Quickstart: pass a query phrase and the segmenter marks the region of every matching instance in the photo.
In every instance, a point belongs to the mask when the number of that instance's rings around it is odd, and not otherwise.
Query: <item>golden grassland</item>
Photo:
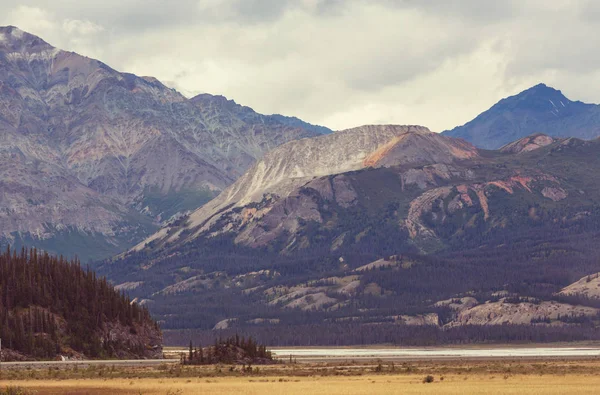
[[[443,394],[587,394],[598,393],[600,386],[600,360],[578,360],[526,361],[522,360],[500,361],[445,361],[390,363],[301,364],[266,366],[252,369],[252,373],[242,371],[241,367],[219,366],[183,367],[177,365],[141,368],[137,367],[91,367],[84,369],[21,369],[10,371],[3,371],[0,380],[0,395],[8,386],[27,394],[169,394],[235,394],[239,395],[262,394],[274,395],[279,394],[426,394],[430,393]],[[428,383],[423,382],[426,376],[431,376],[434,382]]]
[[[600,383],[600,377],[592,377],[583,375],[518,377],[505,378],[490,376],[447,376],[444,380],[431,383],[424,383],[415,376],[384,374],[386,375],[369,375],[357,377],[313,377],[290,380],[273,377],[265,377],[258,380],[231,377],[207,380],[203,379],[154,379],[74,380],[39,382],[19,382],[13,383],[38,394],[178,394],[235,394],[244,395],[259,394],[322,395],[331,394],[426,394],[430,393],[445,394],[521,394],[525,393],[546,394],[597,394]]]

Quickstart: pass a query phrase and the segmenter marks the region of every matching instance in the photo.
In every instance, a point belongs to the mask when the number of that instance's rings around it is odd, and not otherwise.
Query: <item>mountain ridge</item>
[[[479,156],[475,148],[462,140],[451,139],[432,132],[425,127],[413,125],[365,125],[326,135],[292,141],[282,145],[266,154],[258,163],[216,198],[191,214],[188,221],[187,229],[200,228],[190,236],[196,237],[227,211],[261,201],[265,192],[283,199],[297,188],[315,178],[357,170],[368,167],[403,165],[407,166],[419,164],[448,163],[463,159],[473,159]],[[145,244],[153,242],[170,233],[169,229],[163,228],[162,230],[137,246],[135,250],[140,250]],[[174,241],[186,228],[169,235],[169,240]]]

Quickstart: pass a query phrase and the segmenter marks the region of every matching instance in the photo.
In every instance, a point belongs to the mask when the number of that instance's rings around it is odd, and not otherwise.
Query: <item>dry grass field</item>
[[[267,394],[271,395],[280,394],[298,395],[373,394],[519,394],[527,393],[538,394],[596,394],[600,385],[600,376],[571,375],[559,376],[519,376],[507,378],[481,375],[465,376],[450,375],[442,381],[437,380],[432,383],[423,383],[420,377],[390,374],[354,377],[311,377],[290,380],[276,377],[265,377],[258,379],[231,377],[215,379],[108,379],[69,380],[36,382],[34,381],[14,382],[10,384],[40,395],[45,394],[177,394],[235,394],[240,395]]]
[[[14,394],[160,394],[164,395],[187,394],[234,394],[238,395],[265,394],[315,395],[356,394],[514,394],[596,394],[600,385],[600,360],[562,360],[546,361],[444,361],[391,364],[343,364],[282,365],[265,367],[247,374],[238,367],[234,370],[225,366],[196,367],[122,368],[55,369],[41,370],[22,369],[2,372],[0,383],[0,394],[4,394],[7,388]],[[432,376],[433,382],[428,383],[423,382],[426,376]]]

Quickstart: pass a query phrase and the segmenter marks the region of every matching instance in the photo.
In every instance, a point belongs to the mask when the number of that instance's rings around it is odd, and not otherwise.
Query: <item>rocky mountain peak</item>
[[[51,50],[55,48],[46,42],[39,37],[29,33],[25,32],[14,26],[0,26],[0,47],[3,51],[35,53],[45,50]]]
[[[564,110],[573,102],[565,97],[560,90],[555,89],[544,84],[540,83],[516,95],[502,100],[491,109],[510,110],[518,109],[522,111],[527,110],[538,112],[549,112],[557,116],[560,112]]]
[[[490,149],[497,149],[509,143],[535,133],[544,133],[549,136],[556,137],[576,137],[586,139],[590,139],[600,136],[600,106],[570,100],[560,91],[544,84],[539,84],[515,95],[503,99],[468,123],[450,130],[443,132],[444,135],[462,138],[481,148]]]
[[[382,165],[377,163],[390,155],[403,139],[409,139],[413,136],[427,136],[432,140],[445,139],[422,126],[382,125],[367,125],[330,134],[291,141],[268,152],[260,161],[224,193],[228,202],[237,201],[241,204],[245,204],[256,199],[260,199],[265,190],[282,196],[293,187],[312,178],[356,170],[366,167]],[[416,152],[411,156],[403,158],[405,162],[418,162],[428,160],[417,155],[418,147],[407,145]],[[389,159],[385,165],[390,165]]]

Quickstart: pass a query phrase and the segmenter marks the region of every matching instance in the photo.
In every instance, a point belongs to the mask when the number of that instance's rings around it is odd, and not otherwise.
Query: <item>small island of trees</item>
[[[266,346],[259,344],[251,337],[247,338],[241,337],[237,335],[228,338],[215,340],[214,345],[203,348],[200,344],[195,348],[191,340],[189,346],[189,351],[187,355],[182,354],[182,364],[187,365],[205,365],[222,363],[223,364],[271,364],[275,362],[271,352],[267,350]]]

